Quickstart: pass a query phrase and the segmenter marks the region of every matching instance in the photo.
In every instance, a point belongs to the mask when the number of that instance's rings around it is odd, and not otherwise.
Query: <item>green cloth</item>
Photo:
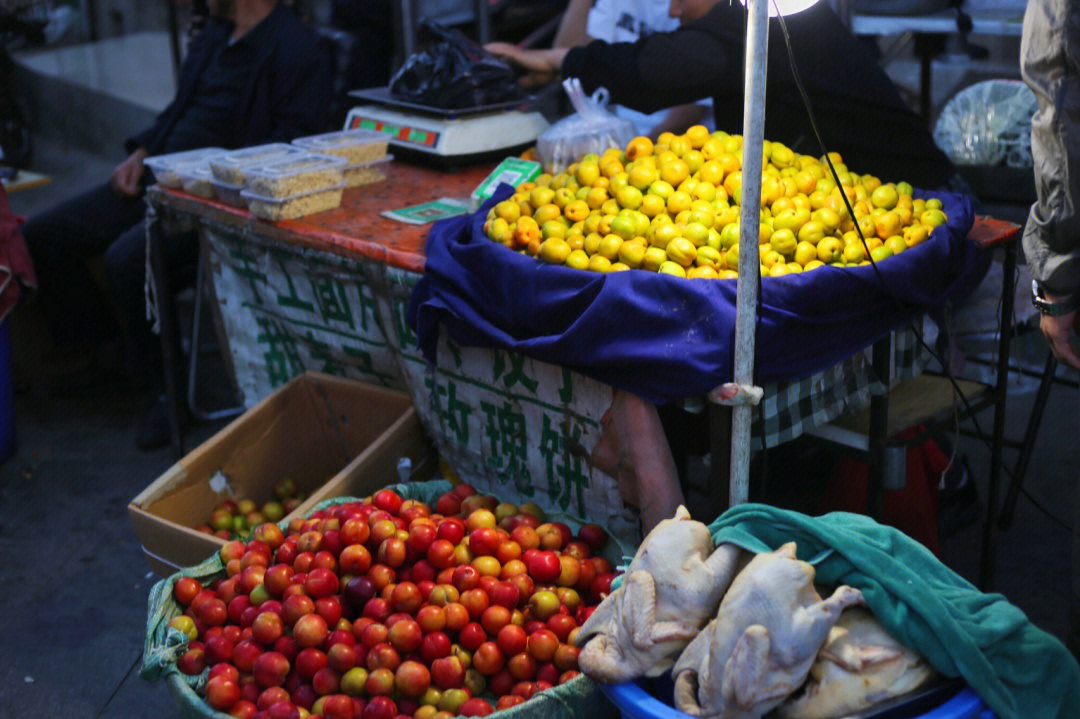
[[[884,526],[865,516],[840,512],[815,517],[758,504],[743,504],[730,509],[709,526],[715,541],[732,543],[754,552],[771,551],[789,541],[796,541],[798,556],[816,565],[816,582],[832,585],[845,584],[861,589],[874,615],[900,641],[922,653],[944,676],[962,677],[1001,719],[1071,718],[1080,715],[1080,666],[1060,641],[1034,626],[1022,612],[999,594],[985,594],[944,565],[924,547],[894,528]]]

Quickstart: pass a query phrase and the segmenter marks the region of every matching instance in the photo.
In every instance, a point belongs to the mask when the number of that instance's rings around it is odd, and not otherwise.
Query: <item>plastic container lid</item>
[[[333,209],[339,206],[344,185],[340,183],[330,187],[322,187],[292,195],[275,197],[267,196],[251,190],[244,190],[240,194],[254,216],[273,221],[297,218]],[[325,198],[317,197],[321,195],[333,195]],[[291,203],[301,203],[296,206]],[[305,198],[310,198],[305,202]]]
[[[387,155],[378,159],[374,160],[350,164],[346,164],[344,168],[346,171],[367,168],[385,164],[394,160],[394,156],[391,154],[387,154]]]
[[[211,175],[210,180],[210,184],[215,192],[217,198],[226,203],[236,206],[243,206],[245,203],[241,195],[244,185],[236,186],[218,181]]]
[[[344,189],[344,183],[339,183],[331,186],[324,186],[290,195],[274,196],[262,193],[252,189],[245,189],[240,192],[241,197],[247,202],[255,201],[276,204],[284,203],[318,193],[327,192]]]
[[[228,152],[224,148],[216,147],[209,147],[193,150],[149,157],[144,160],[144,165],[152,170],[157,181],[166,186],[180,188],[182,180],[177,176],[173,177],[171,173],[177,173],[179,168],[192,166],[200,164],[204,165],[212,158],[223,155]]]
[[[381,152],[385,152],[389,139],[386,134],[368,129],[358,128],[293,139],[293,144],[317,153],[346,156],[351,156],[361,149],[371,145],[382,145]]]
[[[192,163],[177,165],[173,170],[180,175],[183,181],[196,180],[205,180],[209,181],[212,177],[209,165],[205,162],[196,162]]]
[[[265,198],[280,199],[294,197],[329,188],[341,184],[347,161],[342,157],[305,153],[301,156],[247,168],[248,188],[255,194]]]
[[[189,164],[206,161],[213,157],[229,153],[224,148],[216,147],[208,147],[193,150],[148,157],[144,160],[144,164],[152,168],[159,168],[172,169],[178,165]]]
[[[234,150],[210,159],[210,165],[214,178],[221,183],[237,187],[243,186],[246,179],[246,171],[250,166],[264,164],[291,156],[307,154],[306,150],[284,143],[272,143]]]
[[[181,177],[181,187],[190,194],[209,199],[213,199],[215,194],[212,184],[212,176],[208,164],[204,161],[178,166],[174,171]]]

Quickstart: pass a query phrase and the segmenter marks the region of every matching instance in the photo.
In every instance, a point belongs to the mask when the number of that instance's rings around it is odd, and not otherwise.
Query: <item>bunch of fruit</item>
[[[204,694],[210,707],[244,719],[296,719],[313,715],[337,719],[446,719],[454,715],[481,716],[516,705],[578,675],[576,637],[579,627],[610,590],[615,575],[609,562],[597,554],[608,535],[597,525],[583,525],[575,537],[567,524],[547,521],[538,506],[501,503],[463,483],[440,497],[433,508],[385,489],[364,500],[339,505],[290,522],[286,532],[271,522],[256,527],[251,542],[229,541],[220,551],[228,574],[205,587],[191,576],[177,580],[173,595],[185,611],[168,624],[189,636],[188,648],[176,661],[181,672],[197,676],[210,666]]]
[[[590,154],[557,175],[546,174],[519,186],[513,197],[496,204],[489,212],[483,229],[490,239],[549,263],[599,272],[641,269],[690,278],[724,279],[737,277],[740,229],[742,137],[696,125],[681,135],[663,132],[655,145],[648,137],[634,137],[624,149],[610,148],[601,155]],[[840,183],[835,182],[826,160],[798,154],[779,142],[764,142],[758,245],[761,276],[775,276],[806,271],[826,265],[851,266],[880,261],[925,241],[934,228],[948,221],[939,199],[913,199],[913,187],[906,182],[882,183],[877,177],[849,172],[838,153],[829,153]]]
[[[206,524],[200,525],[195,530],[227,540],[247,535],[256,527],[267,522],[278,522],[300,505],[306,497],[305,493],[299,489],[291,478],[284,478],[277,483],[273,490],[274,498],[259,507],[254,500],[247,498],[223,500],[215,507]]]

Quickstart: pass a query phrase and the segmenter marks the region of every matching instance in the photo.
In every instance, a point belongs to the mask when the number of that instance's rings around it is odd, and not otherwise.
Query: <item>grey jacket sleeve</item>
[[[1034,278],[1054,294],[1070,295],[1080,291],[1080,4],[1070,0],[1030,0],[1025,13],[1021,46],[1021,69],[1023,77],[1038,99],[1038,109],[1032,121],[1032,143],[1037,201],[1032,207],[1023,237],[1023,248]]]

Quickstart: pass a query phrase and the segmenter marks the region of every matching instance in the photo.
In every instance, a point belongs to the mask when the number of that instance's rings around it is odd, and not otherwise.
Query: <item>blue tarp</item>
[[[490,241],[482,231],[487,209],[513,192],[505,184],[477,213],[442,220],[432,225],[426,245],[426,268],[412,295],[408,318],[427,360],[434,361],[440,323],[446,327],[450,338],[461,345],[505,348],[542,361],[566,367],[659,404],[699,396],[733,378],[736,280],[690,280],[642,270],[601,274],[550,265]],[[874,267],[825,267],[806,273],[765,279],[761,284],[756,336],[755,383],[798,379],[837,363],[959,292],[969,290],[987,267],[989,255],[965,239],[975,219],[970,202],[963,194],[916,192],[917,196],[941,198],[950,222],[935,229],[928,240]]]

